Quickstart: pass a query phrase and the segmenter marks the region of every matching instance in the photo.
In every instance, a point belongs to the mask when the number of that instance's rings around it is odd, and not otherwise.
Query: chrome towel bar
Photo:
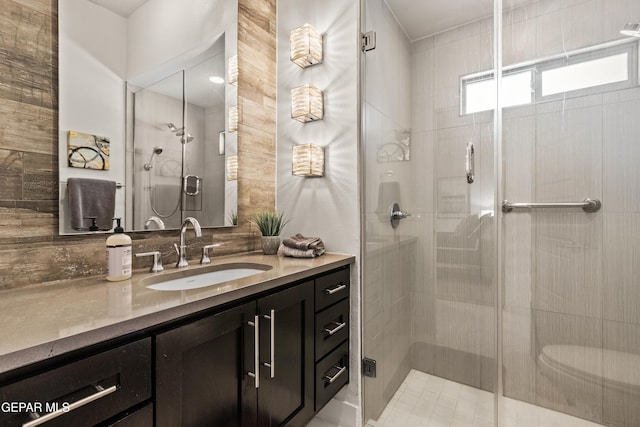
[[[507,200],[503,200],[502,205],[502,211],[505,213],[510,212],[514,209],[527,209],[550,208],[582,208],[585,212],[590,213],[597,212],[602,206],[600,200],[587,198],[580,202],[560,202],[538,203],[515,203]]]

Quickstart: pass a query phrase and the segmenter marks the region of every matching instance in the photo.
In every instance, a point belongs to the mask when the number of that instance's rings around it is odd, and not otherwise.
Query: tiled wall
[[[640,250],[640,175],[636,166],[640,160],[639,138],[640,89],[636,88],[505,109],[503,127],[504,198],[516,201],[561,201],[600,198],[604,208],[595,215],[572,211],[505,214],[504,219],[504,343],[504,387],[507,396],[613,426],[639,425],[638,388],[620,382],[613,388],[608,380],[616,378],[639,385],[640,326],[637,258]],[[485,19],[411,43],[411,76],[410,95],[393,79],[404,66],[403,47],[387,30],[383,7],[373,0],[367,2],[367,18],[377,23],[380,53],[391,43],[395,51],[366,57],[365,124],[365,151],[382,145],[400,124],[378,107],[396,105],[394,111],[406,111],[400,101],[410,98],[411,162],[380,165],[367,151],[365,193],[368,239],[392,236],[375,217],[380,181],[398,181],[400,186],[386,186],[383,190],[397,193],[402,207],[415,215],[395,232],[417,235],[417,278],[411,297],[413,306],[411,367],[488,390],[493,390],[495,333],[494,220],[485,212],[493,209],[493,114],[489,112],[460,116],[460,76],[492,68],[493,19]],[[504,13],[504,65],[527,61],[620,38],[619,28],[633,16],[640,16],[640,3],[633,0],[539,0]],[[594,376],[578,382],[550,370],[539,360],[553,345],[582,346],[569,357],[569,364]],[[473,141],[476,153],[476,182],[469,186],[464,179],[464,146]],[[365,263],[365,320],[367,316],[367,267]]]
[[[640,210],[640,178],[634,166],[640,159],[637,143],[640,132],[637,118],[640,114],[640,89],[635,88],[589,95],[505,110],[504,122],[505,198],[512,200],[555,201],[581,200],[587,197],[601,199],[603,209],[595,214],[571,211],[524,213],[505,216],[505,268],[504,351],[505,393],[510,396],[611,426],[640,425],[640,409],[636,403],[638,390],[623,383],[639,383],[637,359],[640,352],[640,295],[637,291],[637,257],[640,241],[637,226]],[[505,35],[525,28],[520,38],[505,41],[514,61],[543,57],[620,38],[619,31],[631,16],[640,16],[640,3],[632,0],[610,1],[588,0],[580,2],[540,1],[505,15]],[[555,345],[568,345],[578,349],[563,362],[591,375],[580,381],[550,369],[544,361]],[[612,387],[612,378],[625,379]]]
[[[0,290],[54,280],[105,273],[104,236],[58,237],[57,102],[57,0],[0,0],[0,119],[2,126],[0,139]],[[239,154],[238,207],[240,227],[232,229],[209,229],[199,241],[189,239],[190,253],[197,255],[197,248],[214,240],[223,244],[217,254],[243,252],[258,249],[257,231],[249,225],[248,218],[260,208],[275,207],[275,16],[276,0],[239,0],[238,46],[240,75],[239,100],[241,115],[238,146]],[[177,231],[146,233],[132,233],[134,251],[161,250],[166,263],[176,261],[172,245],[177,238]],[[134,260],[134,268],[142,267],[145,261]]]
[[[413,143],[421,149],[416,160],[425,171],[415,186],[416,197],[423,202],[430,221],[425,254],[429,257],[424,264],[424,282],[416,284],[412,356],[412,367],[449,379],[489,391],[493,390],[495,370],[495,314],[494,245],[494,220],[489,213],[493,208],[494,187],[493,180],[493,118],[490,112],[466,116],[460,116],[460,76],[490,69],[493,61],[493,20],[489,18],[413,42],[411,46],[411,106]],[[475,152],[475,181],[468,185],[465,174],[466,143],[473,143]],[[493,2],[486,1],[488,8]]]

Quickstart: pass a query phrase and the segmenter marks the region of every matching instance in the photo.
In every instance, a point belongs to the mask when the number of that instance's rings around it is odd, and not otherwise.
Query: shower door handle
[[[393,203],[393,204],[390,208],[390,221],[393,228],[397,228],[401,219],[405,219],[411,215],[410,213],[400,210],[398,203]]]
[[[475,165],[474,156],[475,154],[474,145],[471,141],[466,144],[466,152],[465,161],[466,177],[468,185],[474,183],[474,173]]]

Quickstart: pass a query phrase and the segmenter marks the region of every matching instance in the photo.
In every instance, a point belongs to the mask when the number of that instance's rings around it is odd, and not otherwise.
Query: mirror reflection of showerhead
[[[157,146],[155,147],[154,147],[150,158],[148,163],[144,164],[144,166],[143,166],[146,171],[150,171],[153,167],[152,162],[153,158],[155,155],[159,155],[163,152],[163,148],[161,146]]]
[[[178,128],[172,123],[168,123],[168,127],[174,134],[180,138],[180,143],[185,144],[191,142],[194,138],[192,134],[188,133],[185,133],[185,127]],[[185,135],[186,134],[186,138]]]

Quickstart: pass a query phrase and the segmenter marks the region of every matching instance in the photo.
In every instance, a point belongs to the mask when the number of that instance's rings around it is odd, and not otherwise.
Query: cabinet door
[[[291,426],[304,426],[313,415],[314,324],[313,282],[309,281],[258,300],[258,308],[260,327],[260,382],[258,392],[258,420],[261,427],[286,425]]]
[[[244,427],[256,426],[256,390],[254,380],[246,374],[253,370],[254,358],[254,321],[256,305],[252,302],[207,317],[158,335],[156,339],[156,423],[158,427],[195,426]]]

